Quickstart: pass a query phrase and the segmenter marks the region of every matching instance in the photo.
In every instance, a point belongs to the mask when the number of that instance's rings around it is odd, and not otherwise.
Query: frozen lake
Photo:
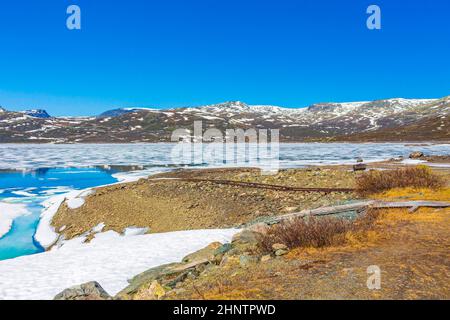
[[[42,169],[30,172],[0,172],[0,217],[0,229],[4,230],[0,234],[0,260],[8,259],[24,255],[32,254],[43,251],[43,248],[33,239],[43,207],[41,203],[50,197],[66,193],[72,190],[82,189],[112,183],[118,180],[111,176],[115,171],[92,168],[55,168],[53,169]]]
[[[118,165],[159,166],[176,166],[184,163],[178,155],[172,155],[175,144],[164,143],[156,144],[86,144],[64,145],[0,144],[0,169],[29,169],[63,167],[79,167],[99,165]],[[394,157],[402,156],[407,157],[411,152],[419,150],[429,155],[450,154],[450,144],[421,144],[381,143],[290,143],[280,144],[279,159],[282,167],[289,167],[316,164],[354,163],[356,158],[361,157],[368,161],[384,160]],[[197,165],[223,165],[223,162],[215,159],[202,159],[202,161],[197,161]],[[203,149],[209,148],[209,144],[204,144]]]
[[[143,170],[132,173],[119,173],[125,182],[130,176],[148,174],[182,166],[190,167],[181,158],[173,155],[174,144],[162,143],[160,144],[120,144],[40,145],[12,144],[0,145],[0,260],[36,253],[44,249],[33,239],[43,208],[42,203],[51,197],[73,191],[117,182],[117,172],[113,166],[133,166]],[[312,164],[325,164],[354,163],[356,158],[360,157],[367,161],[383,160],[400,156],[406,157],[412,152],[418,150],[430,155],[450,154],[450,144],[431,144],[422,145],[390,143],[367,143],[361,144],[339,143],[297,143],[295,144],[280,144],[279,155],[279,167],[299,167]],[[234,165],[242,166],[255,164],[243,162],[228,163],[212,158],[206,158],[196,163],[195,167]],[[208,148],[212,145],[203,145],[203,148]]]

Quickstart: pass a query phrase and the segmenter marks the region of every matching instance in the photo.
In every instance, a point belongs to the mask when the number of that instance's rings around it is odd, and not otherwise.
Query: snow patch
[[[82,244],[78,238],[74,242],[69,241],[61,247],[44,253],[21,257],[0,262],[0,299],[24,300],[29,299],[50,299],[63,290],[70,287],[91,281],[97,281],[109,294],[114,295],[128,285],[128,279],[153,267],[168,263],[179,262],[186,255],[205,247],[212,242],[218,241],[223,243],[231,241],[232,236],[240,230],[234,229],[225,229],[223,230],[194,230],[132,236],[122,236],[112,231],[99,234],[88,244]]]
[[[77,209],[84,205],[85,201],[83,198],[72,198],[74,199],[70,199],[66,202],[67,206],[71,209]]]
[[[128,227],[127,229],[126,227],[123,233],[124,236],[131,236],[142,235],[146,234],[149,230],[150,229],[146,227],[144,228],[132,227]]]
[[[94,233],[98,233],[102,232],[105,226],[106,225],[102,222],[103,223],[100,223],[96,226],[93,228],[92,227],[92,232]]]
[[[412,159],[406,159],[402,161],[399,163],[410,165],[415,165],[420,164],[428,162],[424,160]]]

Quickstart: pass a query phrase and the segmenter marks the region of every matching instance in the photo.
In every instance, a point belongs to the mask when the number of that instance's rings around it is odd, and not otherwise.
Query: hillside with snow
[[[214,127],[223,131],[227,129],[280,129],[280,140],[289,142],[312,141],[410,141],[431,140],[450,141],[449,115],[450,107],[450,96],[440,99],[404,99],[400,98],[372,101],[340,103],[317,103],[305,108],[285,108],[277,106],[250,105],[237,101],[197,107],[176,108],[167,110],[143,108],[125,108],[109,110],[96,117],[51,117],[43,110],[35,110],[20,112],[12,112],[0,108],[0,143],[82,143],[97,142],[114,143],[137,142],[169,142],[173,130],[183,128],[192,130],[194,121],[203,121],[203,129]]]

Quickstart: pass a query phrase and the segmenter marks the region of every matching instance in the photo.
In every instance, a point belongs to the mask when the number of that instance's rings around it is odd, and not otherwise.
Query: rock
[[[223,259],[225,255],[223,254],[218,254],[216,255],[215,255],[213,260],[211,262],[212,264],[219,265]]]
[[[233,236],[232,243],[237,242],[248,244],[257,244],[259,241],[259,237],[260,233],[253,231],[249,230],[245,230]]]
[[[176,295],[181,294],[187,291],[185,290],[187,289],[182,288],[178,288],[176,290],[175,288],[172,292]]]
[[[54,300],[112,300],[112,298],[101,286],[98,282],[89,282],[84,284],[83,284],[66,289],[54,297]]]
[[[247,228],[247,230],[258,233],[262,234],[266,234],[268,230],[270,227],[265,223],[259,223],[252,225]],[[295,209],[297,209],[296,207]]]
[[[186,271],[190,269],[195,269],[199,267],[200,265],[209,263],[209,260],[207,259],[199,259],[201,260],[197,260],[187,263],[183,263],[179,264],[169,269],[173,272],[181,272]]]
[[[258,250],[259,242],[261,235],[261,233],[256,232],[248,230],[245,230],[240,233],[235,235],[232,240],[232,249],[227,252],[226,255],[239,255],[244,254],[247,252],[255,252]]]
[[[209,264],[209,259],[201,259],[185,263],[176,263],[168,264],[152,268],[136,276],[129,281],[130,285],[116,295],[116,298],[123,299],[129,299],[143,287],[156,280],[163,286],[174,288],[178,282],[184,281],[192,272],[199,273],[197,270],[201,270],[202,269],[201,265]]]
[[[263,263],[268,261],[272,259],[271,255],[265,255],[263,256],[262,256],[260,261]]]
[[[179,265],[178,263],[172,263],[170,264],[163,265],[156,267],[152,268],[132,278],[129,282],[131,284],[124,289],[116,295],[116,298],[121,298],[125,299],[129,296],[135,293],[143,286],[154,281],[154,280],[159,279],[165,276],[170,276],[178,274],[182,274],[179,272],[175,272],[171,269]]]
[[[283,211],[287,212],[292,213],[290,212],[295,212],[297,209],[297,207],[287,207],[283,209],[285,210]]]
[[[197,278],[199,275],[199,273],[194,270],[195,271],[188,272],[187,274],[187,278],[191,280],[193,280],[197,279]]]
[[[184,272],[180,274],[177,277],[170,281],[165,283],[165,286],[169,288],[174,288],[176,287],[184,281],[188,276],[188,272]],[[162,278],[161,280],[163,280]]]
[[[277,250],[275,252],[276,257],[277,256],[282,256],[288,253],[290,251],[286,250],[281,249]]]
[[[219,265],[222,267],[228,264],[230,260],[230,257],[228,256],[224,256],[221,261]]]
[[[159,300],[160,298],[164,296],[166,292],[164,288],[161,286],[157,280],[154,280],[151,284],[148,290],[148,294],[152,297]]]
[[[243,255],[239,257],[239,264],[240,266],[245,268],[252,264],[254,264],[258,262],[258,258],[255,256],[245,255]]]
[[[355,165],[353,165],[353,171],[365,171],[367,169],[367,165],[363,163],[359,163]]]
[[[227,244],[224,244],[215,250],[214,253],[215,257],[217,255],[222,255],[226,253],[232,249],[232,245],[229,243],[225,243]]]
[[[424,153],[419,151],[415,151],[417,152],[412,152],[409,156],[410,159],[418,159],[424,157]]]
[[[197,266],[196,264],[195,270],[196,272],[201,273],[206,269],[206,264],[198,264]]]
[[[272,249],[275,251],[280,250],[287,250],[287,246],[285,244],[277,243],[272,245]]]
[[[184,263],[188,263],[194,261],[203,260],[201,259],[213,260],[216,250],[222,246],[223,245],[219,242],[215,242],[202,249],[188,255],[183,258],[182,260]]]

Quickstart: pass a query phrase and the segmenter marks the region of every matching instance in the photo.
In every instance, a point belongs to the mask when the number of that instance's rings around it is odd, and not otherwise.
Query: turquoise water
[[[3,260],[36,253],[43,251],[43,248],[33,239],[43,207],[41,203],[52,196],[65,193],[71,190],[81,190],[87,188],[113,183],[118,180],[111,175],[118,171],[95,168],[53,168],[51,169],[40,169],[30,172],[0,172],[0,202],[25,204],[29,214],[16,218],[13,223],[11,230],[0,239],[0,260]]]

